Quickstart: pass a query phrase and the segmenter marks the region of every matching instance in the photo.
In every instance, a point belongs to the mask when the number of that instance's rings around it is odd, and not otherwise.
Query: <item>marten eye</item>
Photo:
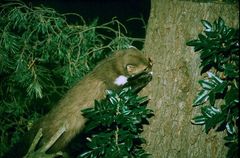
[[[153,66],[153,63],[151,58],[148,58],[149,62],[149,65],[152,66]]]
[[[135,67],[137,66],[131,65],[130,64],[126,66],[127,72],[129,73],[133,73],[135,71]]]

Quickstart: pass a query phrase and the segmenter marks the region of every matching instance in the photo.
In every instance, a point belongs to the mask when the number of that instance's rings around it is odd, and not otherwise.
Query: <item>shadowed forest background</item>
[[[43,5],[49,7],[56,9],[59,13],[76,13],[82,16],[86,22],[86,23],[90,23],[97,18],[100,24],[105,23],[110,21],[115,17],[127,28],[128,32],[127,34],[132,37],[143,38],[145,37],[146,26],[150,12],[150,0],[143,0],[139,1],[135,0],[102,0],[104,1],[98,0],[72,0],[68,1],[60,0],[61,1],[53,0],[40,0],[34,1],[28,0],[24,0],[24,2],[29,3],[35,6]],[[75,24],[78,19],[74,16],[68,16],[68,21]],[[137,43],[137,46],[141,48],[143,44]]]
[[[79,31],[77,25],[83,25],[81,37],[77,36],[59,48],[54,39],[46,35],[50,40],[49,47],[45,44],[49,41],[44,39],[46,31],[39,29],[41,37],[35,41],[43,41],[44,47],[37,42],[29,40],[25,61],[21,66],[16,66],[22,53],[15,53],[24,48],[11,36],[4,36],[4,23],[0,24],[1,28],[1,41],[14,41],[7,43],[1,42],[0,51],[0,70],[1,88],[0,92],[1,102],[1,136],[0,155],[7,151],[9,144],[14,144],[31,125],[35,121],[49,110],[77,80],[82,78],[87,73],[101,60],[109,55],[111,51],[133,45],[142,50],[145,54],[153,59],[153,79],[150,83],[139,95],[149,97],[148,107],[153,110],[154,116],[149,119],[149,125],[144,126],[142,135],[146,142],[143,147],[153,158],[183,158],[187,157],[206,158],[214,158],[237,157],[239,114],[235,103],[239,103],[239,94],[234,90],[239,88],[239,82],[234,79],[239,79],[239,75],[232,76],[230,81],[225,78],[220,78],[237,87],[233,90],[229,90],[227,85],[220,91],[223,96],[230,91],[233,96],[235,110],[231,120],[232,125],[227,127],[228,120],[224,121],[225,128],[217,133],[214,123],[206,134],[206,123],[201,126],[194,125],[191,121],[195,116],[199,116],[204,110],[200,107],[193,107],[193,103],[201,88],[198,81],[207,77],[207,73],[203,73],[200,67],[202,60],[201,56],[185,43],[202,36],[198,34],[204,30],[201,19],[212,23],[220,17],[225,21],[225,25],[238,30],[231,35],[239,34],[239,3],[234,0],[217,1],[205,0],[194,1],[174,0],[144,0],[140,1],[136,0],[123,1],[119,0],[91,0],[61,1],[51,0],[33,1],[25,0],[24,2],[31,6],[38,6],[43,5],[52,9],[61,14],[72,12],[81,15],[84,22],[77,16],[72,14],[66,15],[66,22],[69,30],[75,32]],[[230,132],[235,138],[231,138],[232,144],[227,147],[223,138]],[[80,61],[74,60],[77,56],[73,54],[77,49],[83,56]],[[239,50],[239,39],[233,39],[237,41],[234,46]],[[49,51],[48,56],[41,56],[42,51]],[[215,107],[223,103],[223,100],[218,100]],[[40,77],[38,84],[33,84],[36,80],[36,76]],[[70,53],[72,65],[67,60]],[[203,23],[205,27],[210,26],[208,22]],[[218,75],[218,69],[212,69]],[[1,52],[9,52],[9,56]],[[60,16],[53,12],[53,16]],[[16,35],[20,34],[24,31],[19,31]],[[51,37],[55,35],[49,31]],[[3,17],[1,21],[7,21]],[[17,33],[10,29],[11,33]],[[215,120],[217,127],[219,122]],[[79,40],[81,45],[77,44]],[[239,69],[235,70],[239,73]]]

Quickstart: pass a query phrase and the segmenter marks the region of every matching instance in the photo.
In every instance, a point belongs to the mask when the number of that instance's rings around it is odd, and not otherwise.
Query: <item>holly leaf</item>
[[[201,112],[205,118],[205,129],[206,133],[208,133],[210,129],[214,128],[219,124],[221,124],[224,120],[224,118],[220,109],[217,108],[212,106],[206,106],[201,108]]]
[[[200,40],[196,39],[194,40],[189,41],[185,44],[188,46],[198,46],[202,44],[202,42]]]
[[[207,90],[203,90],[199,92],[197,96],[193,102],[193,106],[197,106],[202,104],[206,102],[209,97],[209,95],[207,94],[209,94]]]
[[[217,25],[219,32],[222,32],[225,26],[225,22],[224,21],[220,16],[217,22]]]
[[[211,105],[214,105],[216,96],[216,94],[223,93],[224,91],[227,87],[227,82],[222,80],[218,77],[212,73],[210,72],[208,72],[209,79],[204,80],[200,80],[199,83],[201,85],[202,89],[198,94],[197,96],[193,102],[193,106],[197,106],[202,104],[209,100]]]
[[[224,67],[224,73],[227,77],[232,78],[237,78],[239,75],[239,67],[235,65],[228,63],[230,64],[226,64],[222,67]]]
[[[212,31],[212,27],[211,23],[206,20],[201,20],[201,22],[205,28],[205,31],[209,32]]]
[[[192,123],[196,125],[201,125],[205,124],[205,122],[207,118],[205,116],[201,115],[202,116],[197,116],[192,119],[191,122]]]
[[[233,85],[232,85],[230,89],[226,94],[224,100],[225,98],[225,102],[228,106],[232,104],[233,103],[239,103],[239,92],[237,88]]]
[[[231,122],[233,121],[229,122],[226,124],[226,126],[227,132],[232,135],[233,134],[236,132],[234,126],[235,125]]]

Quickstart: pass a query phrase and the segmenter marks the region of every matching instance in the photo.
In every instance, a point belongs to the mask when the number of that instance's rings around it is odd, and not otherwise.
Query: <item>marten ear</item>
[[[153,61],[150,57],[148,59],[150,67],[151,66],[153,66]]]
[[[134,71],[136,66],[130,64],[126,66],[126,67],[128,74],[132,74]]]

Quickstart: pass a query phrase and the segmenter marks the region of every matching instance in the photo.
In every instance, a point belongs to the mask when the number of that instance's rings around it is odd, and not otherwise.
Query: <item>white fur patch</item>
[[[115,80],[114,83],[115,84],[119,86],[123,85],[127,83],[127,78],[128,77],[122,75],[118,76]]]

